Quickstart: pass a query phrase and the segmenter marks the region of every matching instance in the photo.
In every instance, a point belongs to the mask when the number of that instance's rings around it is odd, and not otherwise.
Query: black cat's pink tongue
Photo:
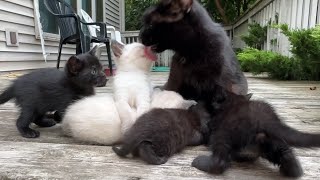
[[[153,61],[156,61],[157,59],[157,55],[153,52],[152,47],[153,46],[146,46],[144,49],[145,56],[149,59]]]

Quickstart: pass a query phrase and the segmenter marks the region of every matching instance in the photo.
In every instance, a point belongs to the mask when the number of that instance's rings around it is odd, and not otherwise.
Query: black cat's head
[[[143,44],[147,46],[153,46],[153,49],[157,52],[161,52],[168,49],[179,51],[179,48],[183,47],[194,38],[195,34],[192,26],[187,19],[189,16],[194,0],[160,0],[156,5],[151,7],[147,9],[143,16],[143,26],[140,32],[140,38]]]
[[[74,81],[80,82],[84,85],[88,85],[100,87],[105,86],[107,81],[105,73],[103,71],[103,67],[100,62],[96,54],[98,46],[96,46],[88,52],[86,53],[80,54],[76,56],[71,56],[67,62],[65,67],[65,71],[68,77]]]
[[[228,108],[229,105],[234,104],[239,104],[241,103],[250,101],[251,98],[253,94],[251,93],[250,93],[246,95],[240,95],[227,91],[225,91],[224,95],[219,98],[212,98],[212,100],[210,106],[211,111],[221,110],[225,110],[223,109]]]

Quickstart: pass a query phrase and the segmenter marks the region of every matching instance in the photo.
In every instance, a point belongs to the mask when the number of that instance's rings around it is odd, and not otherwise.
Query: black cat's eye
[[[97,70],[94,66],[91,71],[91,74],[96,75],[97,74]]]

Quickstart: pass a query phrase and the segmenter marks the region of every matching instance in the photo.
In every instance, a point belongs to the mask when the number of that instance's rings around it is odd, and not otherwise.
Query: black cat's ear
[[[101,54],[99,45],[95,45],[88,53],[91,55],[99,58],[100,54]]]
[[[247,100],[250,100],[253,94],[254,93],[250,93],[246,95],[245,96]]]
[[[193,0],[180,0],[181,6],[182,4],[182,9],[187,13],[189,13],[191,10],[191,8],[193,4]]]
[[[118,59],[119,59],[122,54],[123,49],[125,45],[115,40],[112,40],[111,43],[111,48],[115,57]]]
[[[82,61],[75,56],[73,56],[75,55],[71,56],[67,62],[66,67],[68,72],[72,75],[76,75],[82,70],[83,66],[84,65]]]

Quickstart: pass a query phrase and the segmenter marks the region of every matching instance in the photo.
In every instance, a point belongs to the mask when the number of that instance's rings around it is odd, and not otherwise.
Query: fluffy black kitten
[[[248,97],[227,92],[221,89],[220,94],[225,94],[224,99],[222,95],[219,99],[213,100],[210,111],[212,118],[208,124],[211,134],[209,142],[212,152],[212,156],[199,156],[192,162],[192,166],[209,173],[220,174],[224,172],[230,165],[230,160],[243,161],[252,161],[256,159],[260,156],[275,164],[280,166],[280,171],[284,176],[295,177],[301,176],[303,172],[299,162],[296,158],[290,146],[299,147],[320,147],[320,134],[312,134],[300,132],[286,125],[278,116],[273,108],[268,103],[260,101],[250,101]],[[240,152],[248,147],[255,148],[259,154],[246,156]]]
[[[123,145],[119,148],[114,146],[113,149],[116,154],[123,157],[131,153],[136,156],[140,156],[145,161],[150,164],[154,164],[159,165],[167,162],[168,158],[174,154],[182,150],[186,145],[198,145],[202,143],[203,139],[202,134],[208,130],[206,125],[210,118],[210,115],[206,113],[205,108],[193,106],[187,110],[177,109],[154,109],[144,114],[139,118],[137,120],[130,130],[126,133],[123,139]]]
[[[106,77],[102,70],[102,66],[95,55],[96,47],[89,52],[77,56],[73,56],[67,61],[64,72],[53,68],[41,69],[22,76],[15,80],[10,87],[7,88],[0,96],[0,105],[14,98],[17,105],[21,108],[21,112],[16,124],[17,127],[22,136],[28,138],[36,138],[41,134],[29,127],[31,121],[41,127],[51,127],[57,123],[52,119],[47,118],[45,115],[48,111],[58,111],[54,115],[55,119],[60,119],[68,105],[74,101],[86,96],[93,95],[94,93],[94,86],[98,85],[100,86],[106,84]]]
[[[170,73],[168,81],[163,89],[179,92],[185,99],[204,100],[210,99],[215,84],[219,84],[226,89],[237,94],[247,95],[247,81],[240,69],[238,61],[234,52],[231,47],[231,43],[222,26],[212,21],[207,12],[200,4],[197,0],[160,0],[158,4],[148,9],[145,13],[143,19],[144,24],[141,30],[140,35],[143,44],[149,46],[153,46],[154,51],[161,52],[167,49],[175,50],[175,54],[172,60]]]

